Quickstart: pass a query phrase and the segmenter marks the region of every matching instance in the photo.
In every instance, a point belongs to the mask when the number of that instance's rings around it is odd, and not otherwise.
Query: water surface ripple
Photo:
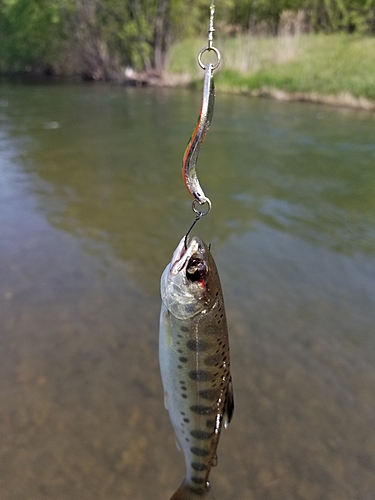
[[[181,236],[192,222],[191,202],[183,184],[180,169],[183,152],[195,122],[201,95],[185,90],[147,90],[95,85],[30,84],[0,84],[0,375],[0,487],[2,500],[120,500],[168,499],[184,475],[183,458],[175,448],[173,432],[164,406],[158,363],[159,278]],[[273,102],[218,94],[213,124],[199,158],[200,181],[213,204],[212,212],[193,230],[211,244],[221,275],[230,329],[236,413],[228,431],[222,434],[218,465],[212,472],[212,488],[218,500],[374,500],[375,490],[375,306],[375,160],[374,115],[307,104]]]

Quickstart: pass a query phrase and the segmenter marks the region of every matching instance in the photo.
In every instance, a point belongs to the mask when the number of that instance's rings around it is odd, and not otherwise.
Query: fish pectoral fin
[[[223,422],[224,428],[227,428],[232,418],[234,410],[234,402],[233,389],[232,380],[230,377],[229,383],[228,381],[226,396],[224,409],[223,418]]]

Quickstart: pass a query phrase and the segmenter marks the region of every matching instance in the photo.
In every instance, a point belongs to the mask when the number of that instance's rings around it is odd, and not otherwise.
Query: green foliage
[[[218,46],[224,55],[222,64],[216,73],[215,80],[217,88],[240,92],[263,91],[274,89],[290,92],[302,92],[323,95],[338,95],[362,97],[375,101],[375,38],[349,35],[344,33],[330,35],[322,34],[308,34],[297,37],[252,37],[242,35],[222,41]],[[172,71],[188,72],[191,80],[199,80],[201,86],[202,73],[195,60],[195,54],[205,40],[201,39],[180,42],[173,47],[169,68]]]
[[[225,66],[217,79],[217,87],[221,86],[246,90],[257,90],[267,88],[281,89],[290,92],[313,92],[324,95],[350,94],[356,97],[365,97],[375,101],[375,39],[368,37],[354,37],[347,34],[324,35],[320,34],[316,35],[310,34],[286,41],[274,39],[263,39],[263,43],[257,43],[257,54],[252,71],[242,72],[238,68]],[[286,43],[290,43],[289,50],[290,57],[286,60],[279,57],[286,49]],[[227,52],[231,51],[228,46]]]
[[[334,32],[341,31],[365,33],[375,32],[375,0],[307,0],[306,7],[311,16],[311,22],[316,31]]]
[[[153,70],[161,72],[164,68],[170,44],[207,34],[210,0],[0,0],[0,70],[17,71],[28,67],[35,70],[49,70],[59,73],[77,73],[88,77],[105,79],[119,77],[124,67],[129,66],[137,70]],[[283,14],[287,12],[304,12],[305,24],[317,32],[333,33],[340,31],[363,34],[375,32],[375,0],[217,0],[215,23],[218,32],[229,36],[243,32],[277,34]]]
[[[56,58],[62,45],[60,45],[67,35],[65,31],[66,23],[66,13],[71,9],[70,0],[61,0],[57,3],[46,0],[0,0],[0,67],[10,70],[16,70],[21,68],[25,65],[46,64]]]

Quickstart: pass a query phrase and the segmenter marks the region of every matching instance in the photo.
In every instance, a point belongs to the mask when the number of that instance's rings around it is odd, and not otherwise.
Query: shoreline
[[[357,97],[347,92],[342,92],[336,95],[332,94],[320,94],[316,92],[302,92],[304,91],[289,92],[281,89],[269,87],[262,87],[259,89],[252,89],[237,87],[231,88],[227,86],[222,86],[218,85],[217,87],[225,92],[244,95],[248,95],[252,97],[267,98],[287,102],[308,102],[339,107],[371,111],[375,110],[375,101],[372,101],[364,97]]]
[[[358,109],[368,111],[375,111],[375,102],[363,96],[357,97],[345,91],[335,94],[321,94],[317,92],[310,92],[298,91],[292,92],[274,87],[268,87],[264,86],[257,89],[251,89],[245,86],[228,86],[219,82],[215,84],[217,90],[229,93],[261,98],[267,98],[287,102],[307,102],[345,108]],[[170,87],[189,87],[198,85],[198,81],[183,75],[173,75],[168,74],[160,81],[155,86]],[[154,86],[150,81],[149,86]]]
[[[222,39],[218,45],[223,54],[222,65],[215,81],[218,90],[257,97],[264,97],[282,101],[310,102],[339,107],[371,111],[375,110],[375,36],[357,36],[341,33],[328,35],[324,34],[301,33],[297,35],[277,36],[273,37],[242,35]],[[186,72],[192,80],[197,79],[196,59],[191,54],[199,43],[192,40],[186,40],[175,45],[171,54],[168,69],[172,75]]]
[[[276,87],[266,86],[262,86],[258,89],[235,85],[231,86],[223,84],[216,82],[216,90],[227,93],[247,96],[259,98],[265,98],[288,102],[307,102],[337,107],[362,110],[367,111],[375,111],[375,101],[369,99],[363,96],[357,97],[350,93],[345,91],[335,94],[323,94],[316,92],[294,91],[287,91]],[[187,74],[167,73],[163,75],[149,74],[146,72],[134,73],[130,76],[124,76],[124,78],[104,81],[102,80],[93,80],[88,83],[115,84],[132,87],[167,88],[199,88],[201,81]],[[33,73],[19,73],[15,74],[0,74],[0,81],[22,81],[26,83],[33,83],[53,81],[70,82],[86,84],[89,82],[83,78],[71,77],[64,77],[53,75],[44,75]]]
[[[216,90],[222,91],[226,93],[236,94],[260,98],[267,98],[287,102],[307,102],[345,108],[373,111],[375,110],[375,102],[363,96],[357,97],[347,91],[343,91],[337,94],[321,94],[317,92],[311,92],[297,91],[293,92],[274,87],[263,86],[258,89],[252,89],[245,86],[230,86],[215,82]],[[181,74],[167,73],[163,76],[147,75],[147,73],[142,73],[138,74],[134,74],[134,78],[124,80],[123,85],[143,87],[176,88],[178,87],[189,88],[199,86],[199,81],[186,74]]]

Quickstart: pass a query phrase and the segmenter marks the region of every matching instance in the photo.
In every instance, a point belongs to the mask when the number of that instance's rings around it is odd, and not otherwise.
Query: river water
[[[191,201],[182,182],[180,168],[182,156],[200,107],[200,93],[184,90],[148,90],[96,85],[4,83],[0,85],[0,436],[0,487],[2,500],[168,500],[183,478],[184,468],[164,406],[158,363],[159,278],[176,245],[192,221]],[[218,94],[213,124],[199,157],[198,170],[202,184],[214,207],[193,231],[210,243],[220,272],[228,315],[236,411],[229,429],[223,433],[218,451],[219,462],[210,475],[216,500],[374,500],[375,494],[375,117],[370,113],[297,103],[284,103]]]

